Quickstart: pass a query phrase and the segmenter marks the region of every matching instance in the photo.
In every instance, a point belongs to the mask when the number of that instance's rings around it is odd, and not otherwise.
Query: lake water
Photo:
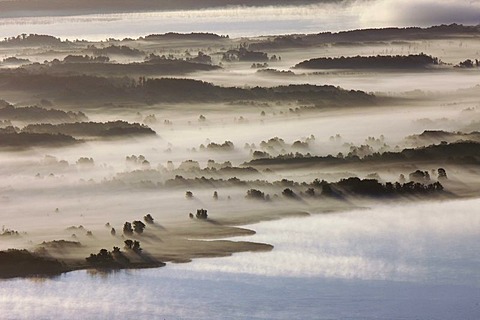
[[[225,258],[200,259],[188,264],[172,265],[157,269],[122,271],[106,274],[83,271],[69,273],[52,279],[13,279],[0,282],[0,313],[2,319],[104,319],[108,318],[201,319],[477,319],[480,312],[480,254],[478,250],[480,231],[480,200],[463,200],[438,203],[418,203],[375,207],[371,209],[267,222],[251,226],[258,234],[244,239],[267,242],[276,246],[271,253],[244,253]]]

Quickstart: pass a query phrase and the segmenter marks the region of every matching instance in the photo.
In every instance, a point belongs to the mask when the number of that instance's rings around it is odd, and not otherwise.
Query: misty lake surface
[[[122,271],[105,274],[86,271],[71,272],[51,279],[16,279],[0,281],[0,309],[2,319],[83,319],[132,318],[147,319],[422,319],[477,319],[480,312],[480,254],[478,250],[480,231],[480,200],[458,200],[437,203],[429,202],[381,205],[369,209],[331,214],[318,214],[305,218],[293,218],[261,223],[250,227],[258,232],[254,237],[236,238],[270,243],[276,246],[272,252],[236,254],[228,258],[199,259],[187,264],[168,265],[164,268]]]

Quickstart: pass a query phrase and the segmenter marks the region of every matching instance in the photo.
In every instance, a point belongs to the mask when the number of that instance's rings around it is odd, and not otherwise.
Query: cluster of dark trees
[[[64,46],[68,44],[67,42],[62,42],[60,38],[57,38],[49,35],[29,34],[24,33],[17,36],[4,38],[4,40],[0,42],[0,46],[7,47],[13,47],[20,46],[18,47],[43,46]]]
[[[328,58],[316,58],[304,61],[294,66],[294,68],[301,69],[423,69],[440,64],[439,59],[422,53],[422,54],[403,56],[405,55],[388,56],[390,55],[384,56],[379,55],[375,56],[360,56],[350,57]]]
[[[28,122],[72,122],[87,121],[88,119],[86,115],[80,111],[76,112],[70,111],[66,112],[62,110],[54,109],[48,109],[36,106],[22,107],[16,107],[4,101],[0,101],[0,119],[4,120]]]
[[[208,65],[212,64],[212,60],[211,56],[208,55],[200,51],[201,52],[198,52],[197,56],[193,57],[189,57],[185,60],[188,61],[197,63],[208,64]]]
[[[123,76],[127,75],[133,78],[136,76],[158,76],[159,74],[170,75],[181,75],[199,71],[208,71],[221,69],[221,67],[212,65],[208,60],[209,56],[205,55],[196,57],[186,60],[170,58],[163,56],[150,55],[144,62],[122,63],[113,63],[115,62],[106,63],[109,58],[105,56],[92,57],[86,56],[67,56],[63,62],[55,59],[51,62],[43,64],[31,64],[22,68],[33,74],[50,74],[54,75],[63,74],[93,75],[104,76]],[[130,86],[142,85],[142,81],[138,83],[130,78]]]
[[[35,133],[17,132],[12,132],[8,129],[13,127],[8,127],[5,129],[0,129],[0,147],[5,148],[26,148],[38,146],[64,146],[73,144],[81,142],[70,136],[61,134]]]
[[[77,241],[58,240],[54,240],[52,241],[45,241],[40,244],[40,248],[43,248],[49,250],[63,251],[68,250],[77,249],[82,247],[81,243]]]
[[[317,104],[323,101],[337,105],[373,105],[376,101],[376,97],[363,91],[345,90],[338,87],[326,85],[321,86],[309,84],[281,86],[269,88],[261,87],[248,88],[228,87],[222,87],[198,80],[165,78],[155,79],[146,79],[143,83],[139,84],[129,78],[109,78],[81,75],[30,74],[12,70],[2,71],[0,73],[0,85],[5,89],[17,91],[27,91],[36,92],[67,101],[81,99],[85,101],[106,99],[126,101],[135,101],[147,103],[168,102],[174,103],[187,102],[193,102],[197,103],[253,100],[270,101],[299,101],[303,103],[313,102]],[[103,64],[107,66],[111,64]]]
[[[89,257],[85,258],[87,263],[92,266],[98,268],[104,268],[111,269],[120,268],[122,265],[114,259],[114,253],[105,249],[101,249],[98,254],[94,254],[92,253]],[[120,251],[118,247],[114,247],[113,251],[116,253]]]
[[[22,58],[14,57],[8,57],[3,59],[3,64],[8,65],[14,65],[27,64],[31,62],[29,61],[31,60]]]
[[[476,131],[468,133],[458,132],[451,132],[440,130],[426,130],[420,134],[412,135],[405,138],[406,142],[412,145],[417,146],[423,146],[432,144],[445,143],[451,143],[463,141],[473,141],[480,142],[480,132],[476,132]]]
[[[388,182],[384,184],[375,179],[361,179],[357,177],[352,177],[339,180],[341,181],[328,183],[327,181],[315,179],[311,184],[298,184],[292,183],[292,186],[283,189],[282,196],[288,199],[297,200],[306,197],[342,197],[347,195],[354,196],[381,197],[388,197],[408,195],[422,196],[428,194],[441,193],[444,189],[440,182],[433,182],[425,181],[425,183],[411,181],[404,183],[395,182],[395,183]],[[259,200],[270,201],[270,195],[266,194],[258,189],[248,189],[246,196],[247,199],[255,199]],[[296,193],[293,188],[297,189],[307,186],[307,190]]]
[[[30,276],[41,275],[56,275],[68,271],[68,267],[63,263],[55,259],[50,258],[25,250],[10,249],[5,251],[0,251],[0,278],[6,278]]]
[[[140,37],[139,40],[154,41],[170,41],[175,40],[186,41],[184,40],[191,41],[221,41],[226,39],[230,39],[228,35],[220,35],[212,33],[180,33],[170,32],[163,34],[154,34],[148,35],[144,37]]]
[[[103,123],[95,122],[86,122],[66,123],[54,125],[55,124],[32,124],[28,125],[22,129],[22,132],[31,133],[37,133],[60,134],[74,136],[85,136],[110,137],[128,135],[156,135],[155,131],[145,125],[137,123],[129,123],[125,121],[118,120]]]
[[[467,164],[476,164],[480,163],[480,143],[471,141],[461,141],[453,143],[444,143],[411,149],[409,148],[405,149],[400,152],[389,152],[380,153],[376,152],[361,158],[356,155],[338,156],[336,157],[331,155],[325,156],[309,156],[303,155],[295,156],[294,154],[288,155],[280,155],[276,157],[254,159],[244,164],[255,167],[260,166],[266,166],[271,167],[277,165],[295,164],[310,165],[339,165],[343,164],[376,163],[407,162],[436,161],[440,160],[448,163]]]
[[[264,69],[260,69],[256,71],[257,74],[262,75],[283,76],[295,76],[295,74],[293,71],[289,70],[280,70],[268,68]]]
[[[126,236],[130,236],[134,234],[134,232],[138,235],[144,234],[143,233],[146,226],[143,222],[139,220],[136,220],[131,223],[129,222],[125,222],[123,228],[123,234]]]
[[[362,179],[355,177],[343,179],[338,182],[331,185],[331,189],[337,189],[343,192],[354,195],[378,197],[400,195],[416,195],[420,196],[425,194],[442,192],[444,188],[440,182],[435,182],[426,184],[412,181],[402,184],[398,182],[394,183],[386,182],[388,183],[383,184],[374,179]]]
[[[229,62],[239,61],[244,62],[264,62],[270,60],[267,53],[258,51],[249,51],[246,47],[242,46],[238,49],[231,49],[224,53],[223,52],[222,61]]]
[[[18,231],[6,228],[2,228],[2,230],[0,234],[0,237],[16,237],[20,236],[20,233]]]
[[[201,144],[199,148],[200,150],[217,151],[232,151],[234,150],[234,146],[233,142],[229,141],[225,141],[224,143],[220,144],[213,142],[210,143],[206,146],[202,144]]]
[[[203,209],[197,209],[196,214],[196,218],[201,220],[205,220],[209,217],[208,216],[207,210],[202,208]]]
[[[346,44],[383,42],[387,41],[433,39],[449,39],[460,35],[473,36],[480,34],[480,26],[467,26],[456,24],[441,25],[424,28],[416,27],[398,28],[362,29],[332,33],[333,32],[325,32],[316,34],[279,36],[272,39],[250,43],[249,48],[252,50],[268,50],[286,48],[296,48],[316,46],[330,44]]]
[[[118,55],[132,57],[138,57],[147,55],[143,51],[123,45],[121,46],[111,45],[107,47],[103,48],[98,48],[93,45],[87,47],[87,50],[92,52],[95,56],[101,56]]]
[[[132,250],[135,252],[139,253],[144,250],[140,247],[140,242],[136,240],[134,240],[128,239],[124,241],[125,246],[123,247],[128,250]]]
[[[259,190],[255,189],[250,189],[246,191],[248,192],[247,193],[245,197],[248,199],[266,200],[265,193]]]
[[[86,258],[86,261],[90,266],[101,269],[116,269],[128,267],[132,264],[131,263],[127,256],[120,250],[120,248],[115,246],[111,252],[106,249],[101,249],[98,254],[90,254],[90,256]],[[125,240],[125,249],[134,251],[138,254],[142,252],[139,241]]]
[[[480,67],[480,63],[478,59],[473,60],[469,59],[466,60],[461,62],[457,65],[454,67],[463,68],[476,68]]]
[[[94,57],[86,55],[82,56],[83,55],[67,55],[63,60],[64,63],[108,63],[110,60],[110,58],[106,56],[96,56]]]

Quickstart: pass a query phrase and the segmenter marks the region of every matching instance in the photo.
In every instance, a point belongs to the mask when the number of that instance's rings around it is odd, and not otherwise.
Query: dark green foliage
[[[411,181],[423,183],[430,181],[430,176],[428,172],[429,171],[425,171],[417,170],[416,171],[409,174],[409,180]]]
[[[196,216],[197,219],[206,220],[208,217],[207,210],[205,209],[197,209]]]
[[[137,123],[130,123],[119,120],[118,121],[114,121],[102,123],[92,122],[87,122],[67,123],[55,125],[49,124],[35,124],[29,125],[22,129],[22,132],[35,133],[64,134],[74,136],[92,136],[107,137],[127,135],[153,135],[156,133],[152,129],[145,125]]]
[[[98,268],[115,269],[130,266],[130,260],[121,252],[119,247],[113,247],[113,251],[109,251],[105,249],[101,249],[98,254],[90,254],[90,256],[86,258],[87,263],[92,266]],[[133,243],[132,247],[136,246]]]
[[[42,46],[63,46],[67,44],[61,41],[61,39],[48,35],[31,34],[27,35],[28,34],[23,34],[15,37],[9,37],[4,40],[0,42],[0,46],[9,47],[15,47],[17,46],[22,47],[35,46],[33,47]]]
[[[287,198],[293,199],[297,198],[297,196],[292,189],[288,188],[287,188],[282,191],[282,195]]]
[[[237,50],[229,50],[225,53],[223,55],[222,60],[227,62],[240,61],[261,62],[265,61],[269,61],[269,59],[267,53],[256,51],[251,51],[244,47],[241,47]]]
[[[65,146],[74,144],[81,142],[70,136],[61,134],[33,133],[27,133],[23,132],[19,133],[13,132],[7,132],[8,128],[6,129],[0,129],[0,147],[13,148],[26,148],[40,146]]]
[[[125,235],[131,235],[133,234],[133,230],[132,225],[130,222],[125,222],[123,229],[124,236]]]
[[[98,254],[90,254],[90,256],[86,258],[87,263],[91,265],[92,266],[102,268],[107,268],[118,267],[119,265],[114,259],[112,253],[105,249],[101,249]]]
[[[6,251],[0,251],[0,278],[7,278],[23,276],[46,275],[53,275],[68,271],[67,267],[62,263],[57,260],[41,256],[25,250],[10,249]]]
[[[282,86],[269,88],[259,87],[250,88],[224,87],[201,81],[190,79],[167,78],[153,79],[147,79],[139,83],[133,83],[132,79],[116,77],[107,78],[96,76],[79,75],[22,73],[15,70],[11,71],[0,70],[0,85],[4,90],[25,91],[33,91],[49,95],[49,97],[69,101],[76,99],[83,99],[87,101],[102,99],[106,99],[122,101],[126,100],[148,103],[158,103],[163,102],[168,103],[193,102],[198,103],[254,100],[261,101],[300,101],[304,103],[313,103],[317,105],[328,105],[332,107],[332,103],[339,106],[348,105],[370,105],[376,101],[375,96],[362,91],[346,90],[334,86],[326,85],[320,86],[307,84]],[[106,66],[110,64],[100,64]]]
[[[166,41],[179,40],[202,41],[216,41],[228,39],[228,36],[219,35],[212,33],[200,33],[196,32],[188,33],[180,33],[171,32],[163,34],[153,34],[140,38],[148,41]],[[162,8],[164,5],[162,3]]]
[[[138,234],[142,234],[143,233],[146,226],[142,221],[136,220],[137,221],[133,221],[133,226],[134,232]]]
[[[249,189],[247,192],[246,198],[249,199],[265,200],[265,194],[259,190],[255,189]]]
[[[447,178],[446,170],[443,168],[438,168],[437,173],[438,171],[438,179],[441,180],[446,180]]]
[[[153,224],[154,222],[154,218],[150,215],[152,214],[148,214],[144,216],[144,221],[148,224]]]
[[[294,68],[305,69],[421,69],[440,64],[438,58],[423,54],[403,56],[399,55],[395,56],[367,56],[344,57],[336,58],[317,58],[304,61],[296,65]]]
[[[85,114],[81,112],[74,112],[70,111],[66,112],[61,110],[53,109],[48,109],[35,106],[25,107],[16,107],[5,102],[4,103],[4,107],[0,108],[0,119],[15,121],[54,122],[71,122],[84,121],[88,120]]]
[[[476,142],[469,141],[465,142],[459,142],[447,144],[432,145],[425,147],[410,149],[405,149],[400,152],[394,152],[374,153],[361,158],[357,156],[333,157],[335,156],[307,156],[297,157],[293,154],[289,155],[281,155],[274,158],[265,158],[252,160],[246,164],[253,166],[266,166],[271,167],[275,165],[315,165],[338,164],[378,163],[387,163],[392,162],[397,163],[401,162],[434,161],[446,161],[447,163],[464,164],[476,164],[480,163],[480,143]]]
[[[0,235],[0,237],[19,237],[20,235],[21,234],[17,231],[6,228],[2,228]]]
[[[101,56],[93,57],[86,55],[85,56],[79,55],[67,55],[63,60],[64,63],[106,63],[110,61],[109,57]]]
[[[133,241],[129,239],[128,239],[124,241],[125,247],[124,245],[125,249],[132,249],[133,245]]]
[[[457,65],[454,67],[463,68],[473,68],[477,67],[477,69],[480,65],[479,61],[478,59],[474,59],[476,60],[474,61],[470,59],[468,59],[466,60],[461,62]]]
[[[30,60],[28,59],[13,57],[8,57],[3,59],[3,64],[10,65],[26,64],[30,63]]]
[[[127,46],[119,46],[111,45],[111,46],[103,48],[97,48],[94,46],[89,47],[88,49],[91,50],[94,55],[99,56],[117,55],[128,56],[145,56],[144,52],[137,49],[131,48]]]
[[[121,63],[105,63],[108,61],[91,60],[83,59],[83,61],[78,61],[66,63],[57,63],[46,66],[43,71],[52,75],[60,73],[66,74],[67,73],[91,75],[98,75],[121,76],[127,74],[131,76],[136,75],[143,77],[138,83],[130,81],[130,85],[143,85],[145,76],[158,76],[159,74],[180,75],[198,71],[208,71],[220,69],[220,67],[204,63],[198,63],[193,60],[186,61],[178,59],[157,58],[151,59],[144,62],[123,64]],[[99,58],[108,58],[106,57],[96,57]]]
[[[133,240],[132,250],[135,252],[139,253],[143,250],[140,246],[140,242],[135,240],[134,242]]]
[[[384,185],[373,179],[362,179],[355,177],[343,179],[336,183],[332,184],[335,188],[347,193],[356,195],[378,197],[397,195],[421,195],[443,191],[443,187],[440,182],[438,182],[427,184],[411,181],[403,184],[397,183],[394,184],[388,183]]]
[[[234,146],[233,142],[229,141],[225,141],[224,143],[220,144],[212,142],[207,145],[206,148],[207,150],[212,151],[232,151],[234,150]],[[202,148],[200,147],[200,149],[204,149]]]
[[[308,188],[305,192],[306,195],[312,197],[316,196],[315,195],[315,189],[313,188]]]

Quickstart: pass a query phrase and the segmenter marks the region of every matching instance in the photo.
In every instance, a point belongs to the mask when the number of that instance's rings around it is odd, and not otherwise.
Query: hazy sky
[[[152,33],[177,32],[212,32],[220,34],[227,34],[233,37],[301,33],[312,33],[367,28],[417,26],[424,27],[441,24],[459,23],[473,25],[480,24],[480,0],[352,0],[319,2],[310,0],[300,1],[267,0],[257,1],[240,0],[222,1],[215,0],[194,2],[190,0],[166,1],[141,0],[137,1],[121,0],[82,1],[40,0],[0,0],[0,38],[26,33],[48,34],[69,39],[83,38],[93,40],[99,40],[111,37],[137,37]],[[251,6],[217,6],[221,3],[226,4],[243,4]],[[211,7],[204,9],[197,9],[199,5]],[[152,7],[152,3],[164,5]],[[190,8],[187,10],[179,10],[179,8]]]
[[[55,15],[109,13],[122,12],[188,10],[211,8],[239,6],[287,6],[295,13],[294,7],[314,6],[306,14],[314,14],[327,8],[331,10],[352,12],[365,26],[394,25],[427,25],[443,23],[453,23],[480,24],[480,0],[302,0],[298,1],[276,0],[205,0],[201,1],[187,0],[98,0],[0,0],[0,17],[16,17],[36,15]]]

